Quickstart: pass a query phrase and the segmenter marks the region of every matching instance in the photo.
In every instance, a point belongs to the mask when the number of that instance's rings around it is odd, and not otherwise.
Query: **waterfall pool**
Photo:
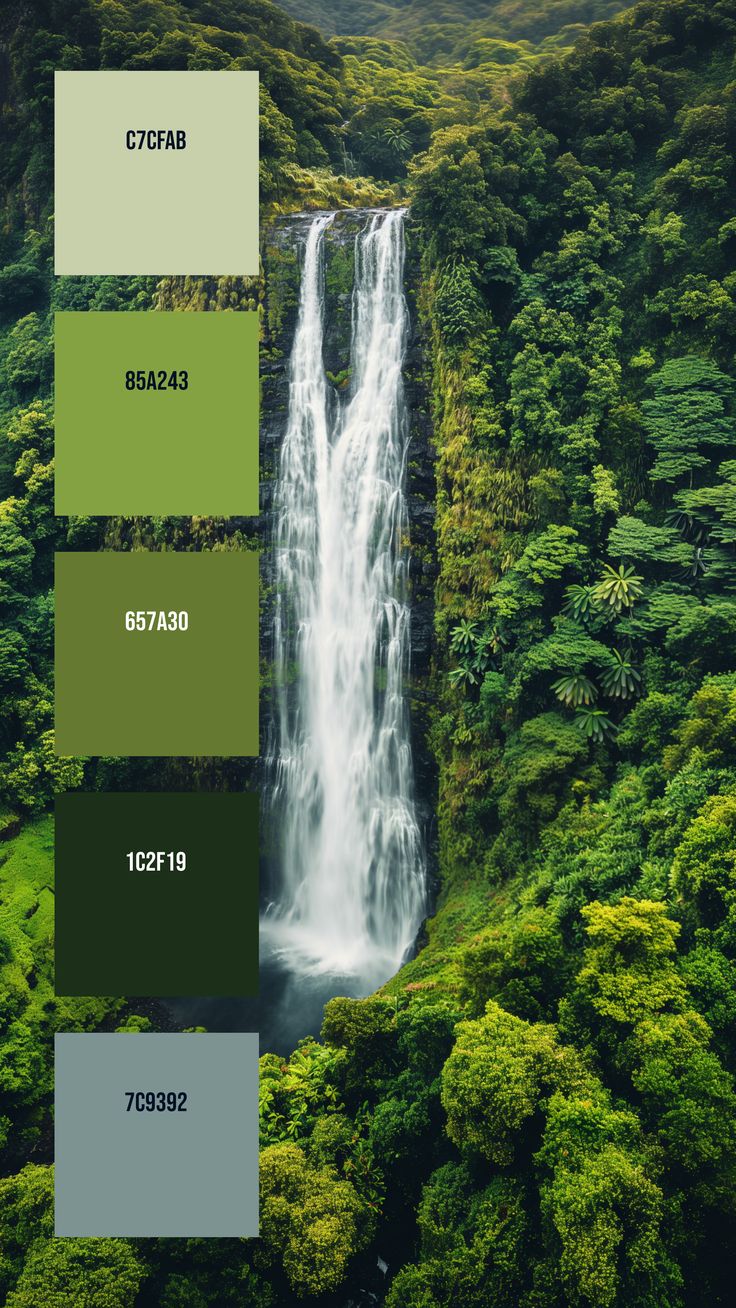
[[[259,1031],[261,1053],[272,1052],[288,1057],[303,1037],[319,1035],[325,1003],[337,995],[360,997],[365,993],[354,975],[342,977],[328,974],[306,975],[292,970],[273,957],[261,961],[259,997],[255,999],[231,997],[182,997],[168,998],[162,1001],[178,1027],[202,1026],[213,1032]]]

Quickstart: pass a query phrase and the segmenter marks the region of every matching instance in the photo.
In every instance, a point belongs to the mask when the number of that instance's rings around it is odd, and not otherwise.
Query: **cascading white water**
[[[403,294],[403,210],[371,214],[355,245],[350,397],[341,403],[328,385],[323,366],[323,239],[335,215],[315,217],[306,240],[297,328],[292,351],[288,425],[282,445],[276,500],[275,662],[277,744],[275,802],[281,842],[281,885],[265,923],[265,941],[302,970],[358,977],[367,990],[393,974],[414,937],[424,909],[425,873],[412,792],[412,761],[403,680],[409,657],[409,611],[406,601],[406,507],[403,489],[408,433],[401,372],[408,317]]]

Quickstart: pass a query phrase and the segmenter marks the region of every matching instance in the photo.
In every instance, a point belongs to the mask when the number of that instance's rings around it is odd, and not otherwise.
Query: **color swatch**
[[[59,796],[56,802],[56,858],[55,991],[59,995],[136,996],[193,995],[255,995],[258,983],[258,796],[244,793],[73,793]]]
[[[250,312],[64,312],[55,314],[55,512],[83,516],[246,516],[258,514],[258,315]]]
[[[64,71],[55,73],[55,270],[56,274],[258,275],[258,73],[249,71],[146,71]]]
[[[256,755],[258,751],[258,555],[244,551],[103,553],[57,553],[55,579],[56,627],[56,751],[61,755],[200,756]]]
[[[256,1034],[68,1033],[55,1036],[55,1232],[57,1236],[199,1237],[218,1236],[244,1237],[258,1235],[258,1038]]]

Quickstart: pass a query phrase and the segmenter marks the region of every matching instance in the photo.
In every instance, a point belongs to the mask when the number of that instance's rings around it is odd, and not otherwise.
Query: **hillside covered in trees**
[[[447,0],[439,4],[431,0],[321,0],[285,0],[284,8],[296,17],[314,25],[329,36],[360,35],[405,43],[421,63],[466,61],[466,67],[481,61],[493,43],[531,42],[537,45],[558,39],[561,32],[567,38],[574,29],[611,16],[624,7],[618,0],[545,0],[541,3],[522,0]]]
[[[0,772],[6,810],[0,874],[0,1115],[5,1148],[0,1186],[0,1295],[11,1308],[186,1308],[384,1303],[395,1308],[723,1308],[732,1299],[736,1190],[736,240],[736,2],[650,0],[584,33],[571,53],[516,69],[511,79],[469,68],[450,79],[416,63],[411,27],[421,6],[367,5],[363,35],[381,46],[343,47],[259,0],[50,1],[6,6],[0,300],[3,751]],[[58,789],[155,785],[143,762],[62,760],[52,754],[52,550],[138,543],[203,548],[245,545],[231,525],[198,521],[53,519],[50,315],[53,307],[151,307],[156,303],[256,306],[263,287],[223,280],[185,286],[124,278],[51,278],[51,74],[54,67],[257,67],[262,72],[263,211],[408,199],[422,266],[417,287],[436,456],[436,633],[429,740],[438,768],[439,898],[418,954],[374,997],[329,1003],[320,1040],[305,1040],[289,1059],[266,1053],[261,1067],[261,1238],[257,1241],[53,1240],[51,1144],[51,1039],[54,1029],[148,1030],[155,1019],[133,1001],[57,1000],[52,985],[51,798]],[[523,40],[525,5],[499,5],[498,38]],[[585,17],[585,10],[550,4],[550,30]],[[238,772],[223,766],[210,783],[240,785]],[[324,23],[322,8],[305,4],[297,12]]]

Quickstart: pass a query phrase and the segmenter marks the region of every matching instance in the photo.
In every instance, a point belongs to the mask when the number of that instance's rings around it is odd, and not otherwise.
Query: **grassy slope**
[[[33,980],[27,1011],[28,1019],[40,1018],[48,1000],[53,998],[53,978],[50,964],[54,926],[54,904],[53,819],[47,817],[26,826],[20,834],[0,847],[0,931],[7,935],[11,943],[12,955],[0,972],[0,988],[4,991]]]

